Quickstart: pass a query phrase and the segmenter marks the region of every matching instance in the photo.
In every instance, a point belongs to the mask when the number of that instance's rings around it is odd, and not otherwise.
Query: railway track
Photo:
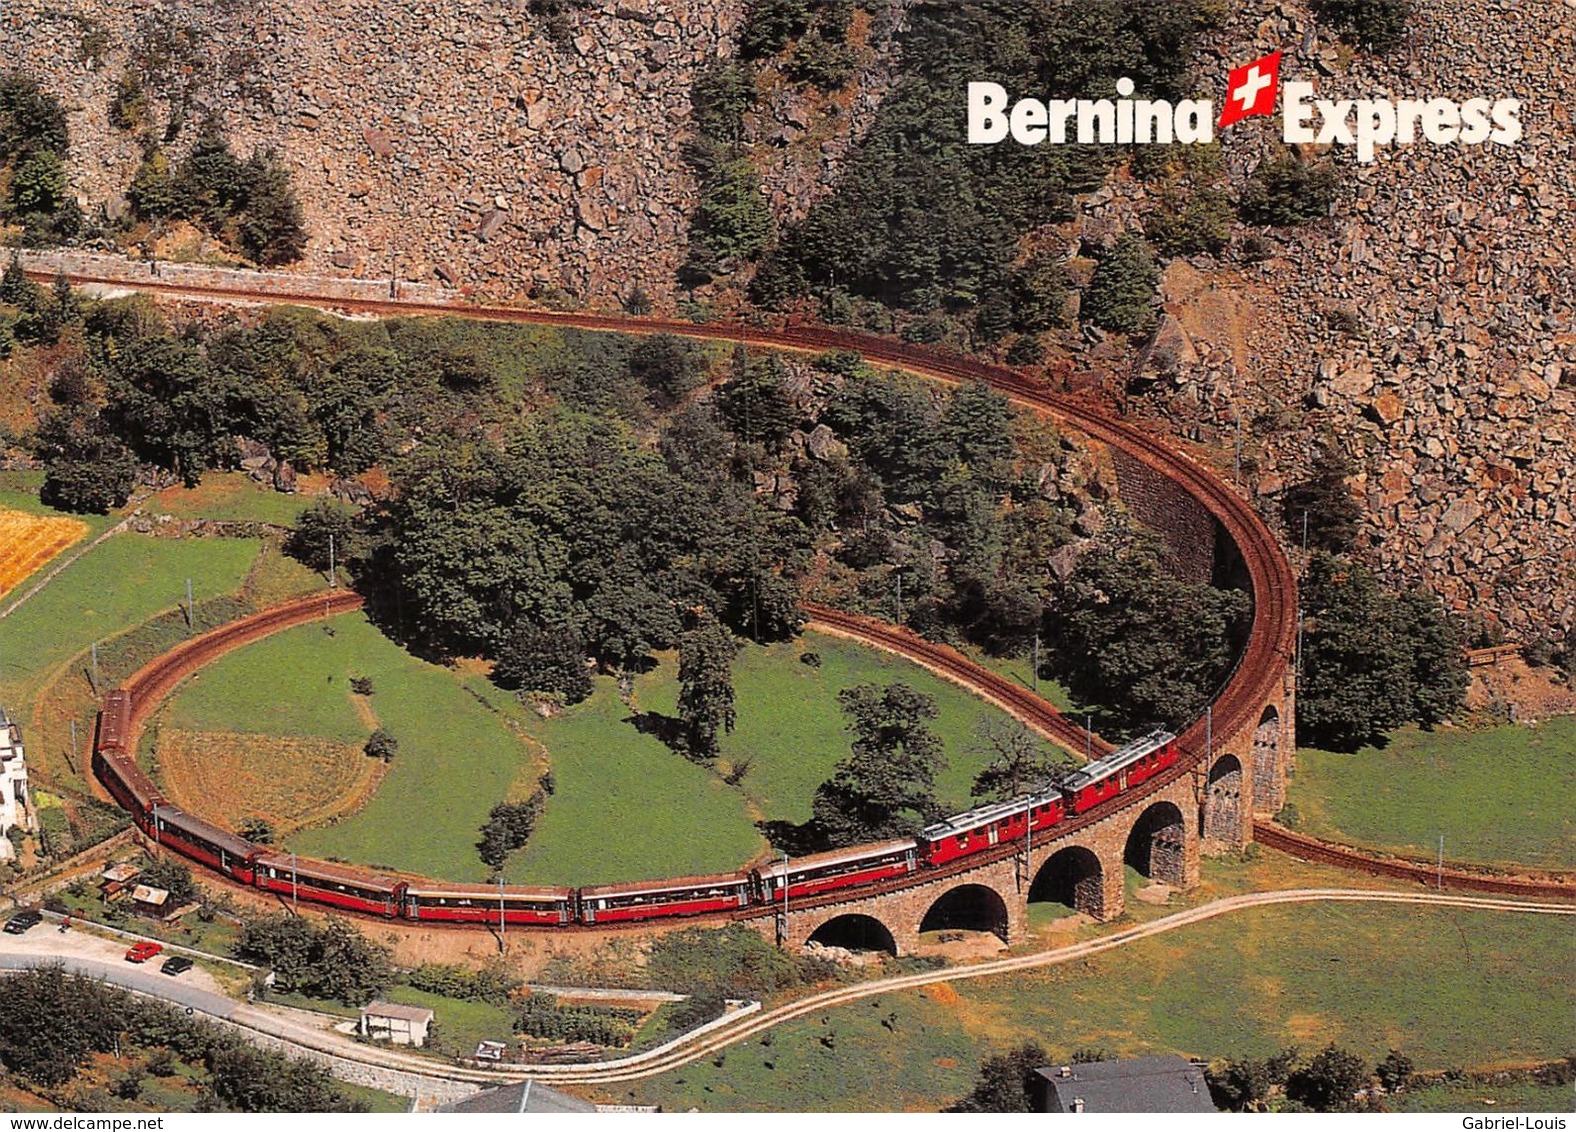
[[[1213,473],[1170,443],[1131,423],[1109,418],[1100,406],[1056,392],[1008,367],[866,334],[811,325],[784,324],[773,328],[733,324],[695,324],[679,320],[396,299],[347,299],[301,289],[200,285],[154,279],[130,281],[78,272],[66,277],[75,284],[96,284],[201,300],[270,304],[293,303],[331,311],[382,317],[441,316],[632,334],[666,334],[795,351],[851,350],[871,361],[951,385],[982,381],[1005,394],[1015,405],[1064,421],[1093,439],[1120,450],[1177,483],[1212,514],[1240,550],[1254,607],[1248,641],[1213,706],[1214,735],[1223,738],[1253,730],[1264,703],[1280,701],[1295,630],[1295,577],[1276,540],[1248,503]],[[1046,702],[977,666],[966,682],[1064,746],[1083,737]],[[1197,772],[1207,757],[1206,725],[1202,716],[1178,736],[1183,755],[1176,765],[1085,816],[1089,821],[1104,818],[1110,806],[1143,806],[1152,795]],[[132,741],[145,710],[137,705],[154,702],[200,662],[176,651],[167,670],[155,664],[134,678]],[[968,658],[891,627],[885,637],[921,662],[955,674]],[[1011,856],[1015,847],[1005,846],[972,858],[980,865]],[[245,641],[212,635],[208,647],[223,649]],[[262,622],[250,622],[257,635],[272,631]],[[866,624],[869,635],[882,632]]]
[[[1098,756],[1107,754],[1114,748],[1106,741],[1089,735],[1066,718],[1051,703],[1030,690],[986,668],[948,646],[932,642],[905,628],[808,602],[804,607],[811,617],[810,627],[831,635],[847,637],[905,657],[994,704],[1052,742],[1081,755],[1090,745]]]
[[[347,590],[337,590],[294,600],[271,607],[198,636],[155,658],[132,675],[123,686],[131,695],[131,711],[126,746],[134,751],[142,725],[158,705],[188,676],[225,653],[286,628],[358,609],[365,603],[361,595]]]
[[[1551,876],[1539,877],[1505,876],[1469,871],[1454,865],[1442,868],[1425,862],[1370,854],[1352,847],[1336,845],[1290,831],[1271,822],[1254,822],[1254,841],[1301,859],[1374,875],[1416,882],[1429,886],[1533,898],[1576,899],[1576,881],[1561,880]]]

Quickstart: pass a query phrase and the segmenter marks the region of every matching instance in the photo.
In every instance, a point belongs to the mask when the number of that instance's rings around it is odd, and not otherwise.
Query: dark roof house
[[[1166,1055],[1042,1068],[1035,1070],[1033,1107],[1040,1112],[1135,1113],[1144,1112],[1215,1112],[1202,1070],[1180,1056]]]

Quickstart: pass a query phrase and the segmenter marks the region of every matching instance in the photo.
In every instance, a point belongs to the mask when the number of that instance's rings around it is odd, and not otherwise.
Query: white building
[[[359,1033],[373,1040],[387,1040],[399,1045],[423,1046],[426,1042],[428,1029],[436,1016],[431,1009],[380,1001],[368,1003],[360,1012]]]
[[[15,858],[16,850],[4,832],[15,825],[30,832],[37,828],[28,788],[27,771],[20,729],[0,708],[0,859]]]

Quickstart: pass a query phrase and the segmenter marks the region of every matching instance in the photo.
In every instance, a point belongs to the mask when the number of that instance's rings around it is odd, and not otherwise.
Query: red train
[[[407,880],[260,846],[186,812],[165,799],[128,749],[132,701],[125,690],[109,692],[98,720],[92,764],[99,780],[149,838],[234,880],[288,898],[391,919],[460,923],[548,926],[629,922],[672,917],[726,913],[749,907],[798,900],[842,888],[893,880],[1048,830],[1071,815],[1080,815],[1175,765],[1181,755],[1174,735],[1159,729],[1080,769],[1063,783],[1052,783],[1008,801],[979,807],[927,827],[919,836],[780,861],[733,873],[604,886],[569,887],[456,884]]]

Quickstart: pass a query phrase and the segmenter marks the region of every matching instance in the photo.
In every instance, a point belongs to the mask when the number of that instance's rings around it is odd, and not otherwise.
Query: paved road
[[[0,954],[0,969],[21,970],[59,965],[70,972],[94,978],[218,1018],[231,1019],[238,1004],[225,996],[183,981],[184,977],[169,977],[158,972],[156,959],[145,968],[129,964],[122,959],[119,964],[67,955],[28,955]]]
[[[159,999],[234,1028],[256,1044],[320,1062],[339,1078],[407,1096],[444,1100],[467,1095],[483,1085],[497,1083],[492,1077],[450,1068],[441,1063],[389,1048],[363,1045],[331,1027],[342,1019],[300,1010],[242,1002],[226,995],[218,981],[200,966],[177,977],[165,976],[157,969],[162,957],[141,966],[125,961],[126,943],[104,939],[79,929],[63,934],[47,923],[19,936],[0,934],[0,970],[18,970],[58,965],[69,971]]]

